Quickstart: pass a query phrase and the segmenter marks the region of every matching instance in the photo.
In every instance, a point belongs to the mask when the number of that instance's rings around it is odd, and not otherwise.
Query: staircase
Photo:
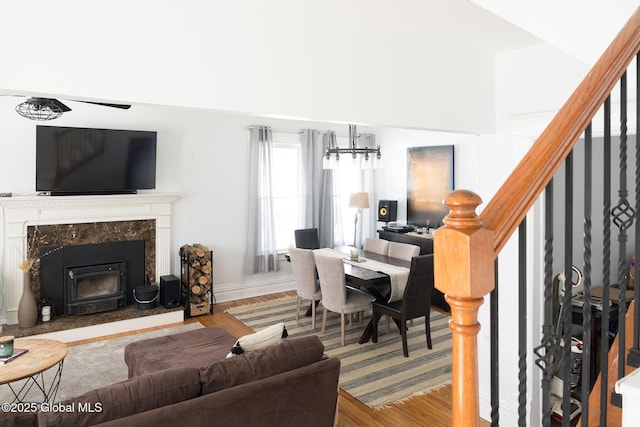
[[[640,287],[634,287],[633,298],[627,299],[630,255],[640,254],[640,140],[627,134],[629,121],[640,122],[638,86],[640,39],[640,12],[639,8],[480,214],[475,211],[483,202],[480,196],[468,190],[456,190],[444,200],[450,209],[443,228],[436,231],[434,242],[436,287],[445,294],[451,309],[450,327],[453,335],[452,426],[478,426],[480,422],[480,372],[490,371],[490,416],[492,425],[500,425],[501,414],[507,425],[516,425],[503,415],[516,413],[517,425],[554,425],[553,418],[562,418],[560,425],[620,426],[622,397],[615,392],[613,385],[640,364],[638,333],[640,322],[630,301],[640,299]],[[580,385],[577,390],[570,389],[571,347],[561,345],[573,332],[573,278],[568,274],[576,264],[584,275],[581,335],[584,342],[583,361],[600,357],[599,370],[593,373],[591,363],[582,363]],[[519,274],[514,283],[499,283],[499,259],[510,241],[516,241]],[[505,351],[516,351],[518,390],[501,390],[501,375],[513,368],[499,365]],[[517,319],[499,318],[499,290],[505,287],[518,291],[518,301],[509,301],[519,309]],[[478,334],[480,330],[479,313],[489,312],[490,343],[482,343],[482,351],[491,351],[490,366],[479,366]],[[609,319],[609,310],[603,309],[601,319],[593,323],[598,309],[592,304],[591,289],[602,285],[604,308],[617,296],[616,310]],[[552,418],[552,385],[554,377],[562,379],[562,410]],[[500,340],[500,324],[518,322],[519,336]],[[594,260],[602,264],[602,283],[591,283]],[[627,93],[627,74],[636,76],[636,93],[631,96]],[[581,405],[580,417],[572,420],[570,395]],[[617,325],[616,340],[609,344],[609,329],[612,322]],[[596,116],[603,133],[594,139],[593,130]],[[600,335],[591,333],[593,324],[599,325]],[[628,151],[635,151],[635,162],[629,160]],[[613,126],[612,111],[619,113]],[[604,164],[602,174],[595,164]],[[553,227],[559,217],[562,225]],[[630,169],[636,173],[628,179]]]

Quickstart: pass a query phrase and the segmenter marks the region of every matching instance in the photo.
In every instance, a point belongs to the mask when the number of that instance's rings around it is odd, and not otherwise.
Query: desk
[[[26,339],[15,339],[14,348],[25,348],[29,351],[8,363],[0,365],[0,384],[7,384],[14,396],[13,404],[23,402],[34,385],[42,392],[43,398],[42,403],[54,403],[62,373],[63,363],[68,351],[66,343],[49,339]],[[44,372],[55,366],[56,371],[50,385],[45,384]],[[28,380],[15,389],[12,383],[24,379]]]

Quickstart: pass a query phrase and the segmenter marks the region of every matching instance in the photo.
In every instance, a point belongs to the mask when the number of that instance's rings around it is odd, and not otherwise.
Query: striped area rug
[[[328,313],[325,335],[320,335],[322,306],[318,307],[315,332],[311,326],[311,318],[301,314],[299,322],[295,320],[296,297],[292,296],[276,300],[236,307],[226,311],[256,331],[278,322],[285,322],[289,336],[299,336],[316,333],[325,346],[326,353],[341,360],[340,387],[372,409],[378,409],[418,394],[424,394],[451,381],[451,335],[448,325],[449,317],[433,310],[431,314],[431,330],[433,349],[427,349],[423,319],[415,319],[408,332],[409,358],[404,358],[402,351],[402,340],[397,328],[392,321],[389,334],[386,330],[386,319],[381,319],[378,329],[378,343],[358,344],[360,336],[371,316],[371,312],[365,313],[364,323],[346,324],[346,344],[343,348],[340,344],[340,319],[338,314],[332,312]]]

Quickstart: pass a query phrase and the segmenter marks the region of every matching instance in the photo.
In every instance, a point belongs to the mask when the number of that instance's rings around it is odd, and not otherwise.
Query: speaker
[[[380,200],[378,206],[378,221],[391,222],[397,220],[397,200]]]
[[[181,306],[181,285],[179,279],[173,275],[166,275],[160,277],[160,303],[163,307],[168,308],[173,308]]]

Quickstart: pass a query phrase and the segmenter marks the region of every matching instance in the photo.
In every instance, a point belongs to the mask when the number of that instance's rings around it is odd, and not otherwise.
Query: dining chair
[[[403,351],[404,356],[408,358],[407,325],[408,320],[425,316],[425,325],[427,346],[430,350],[432,346],[430,327],[430,317],[431,295],[434,288],[434,271],[433,254],[429,254],[413,257],[406,286],[401,300],[390,302],[374,301],[372,305],[373,315],[372,341],[376,344],[378,336],[377,316],[386,315],[398,321],[402,339]]]
[[[413,257],[420,255],[420,247],[416,245],[406,243],[394,242],[389,242],[389,245],[387,255],[392,258],[403,259],[401,260],[411,261]]]
[[[297,248],[310,249],[320,249],[318,229],[316,228],[308,228],[306,229],[300,229],[294,230],[295,244]]]
[[[362,312],[370,308],[372,302],[375,298],[366,292],[347,287],[346,284],[343,260],[340,258],[323,256],[315,254],[315,257],[322,295],[323,314],[322,321],[321,334],[324,334],[326,328],[327,312],[332,311],[340,314],[341,322],[341,345],[345,346],[345,315]]]
[[[366,251],[375,253],[383,255],[387,255],[390,242],[386,240],[377,238],[366,238],[364,244],[363,249]]]
[[[321,300],[322,296],[318,281],[314,255],[312,249],[302,249],[291,246],[289,250],[290,261],[296,285],[297,299],[296,320],[299,320],[299,316],[302,300],[305,299],[311,300],[311,307],[312,327],[315,331],[316,323],[316,302]]]

